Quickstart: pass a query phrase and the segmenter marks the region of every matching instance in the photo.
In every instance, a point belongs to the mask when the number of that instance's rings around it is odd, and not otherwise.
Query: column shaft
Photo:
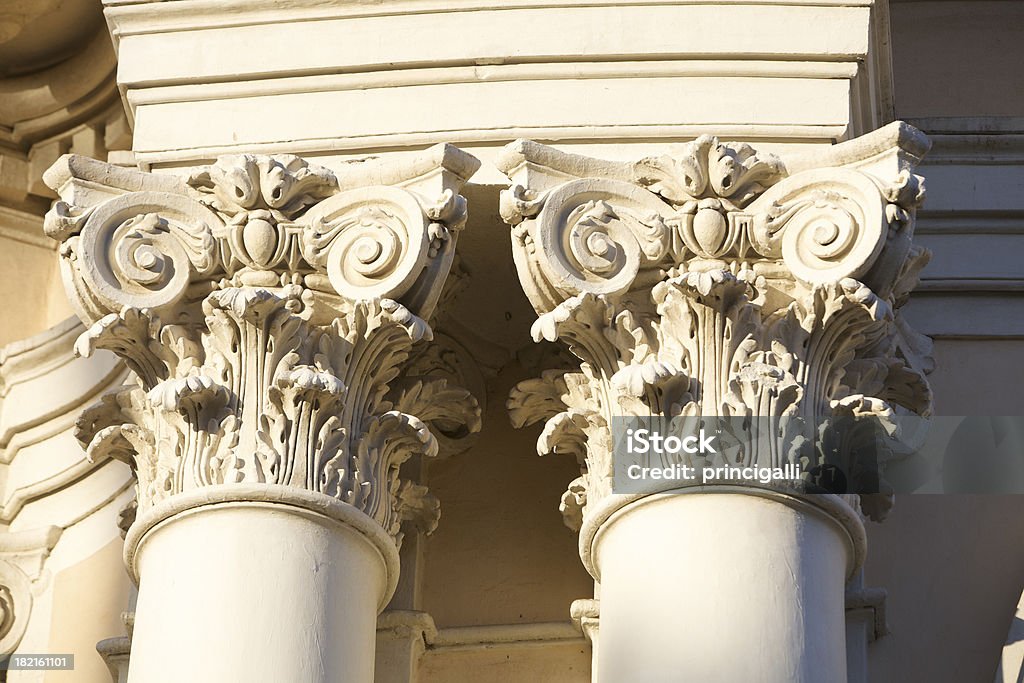
[[[846,530],[820,510],[794,499],[738,493],[698,493],[646,497],[619,510],[604,525],[594,540],[595,563],[601,575],[601,646],[597,681],[734,683],[842,683],[846,681],[843,584],[853,553]]]
[[[263,502],[235,500],[183,510],[158,523],[140,538],[134,560],[141,577],[129,678],[130,683],[254,681],[297,681],[320,683],[343,681],[372,681],[376,614],[386,588],[387,562],[376,545],[346,520],[284,502]],[[231,633],[245,634],[243,638],[230,638]]]

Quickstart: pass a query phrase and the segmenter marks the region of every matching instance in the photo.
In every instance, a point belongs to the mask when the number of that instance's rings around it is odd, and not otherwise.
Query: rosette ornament
[[[60,253],[68,291],[88,328],[76,347],[85,356],[100,348],[114,351],[134,372],[135,380],[82,414],[76,434],[89,455],[105,453],[130,463],[137,473],[139,520],[175,497],[213,487],[242,486],[302,492],[351,506],[399,543],[405,520],[427,530],[436,527],[439,505],[420,483],[401,479],[401,465],[413,456],[432,457],[438,450],[435,419],[450,437],[454,420],[463,420],[466,434],[479,430],[479,408],[470,393],[432,376],[411,377],[400,387],[392,387],[416,345],[429,343],[433,335],[428,322],[453,260],[467,208],[459,190],[479,162],[451,146],[439,146],[410,157],[345,166],[337,173],[293,156],[228,156],[182,177],[141,173],[77,157],[64,157],[47,173],[47,180],[62,196],[46,219],[46,232],[61,242]]]
[[[929,341],[911,330],[899,313],[929,253],[911,244],[915,212],[924,197],[923,179],[912,172],[929,145],[923,134],[899,122],[857,139],[788,159],[705,136],[666,155],[630,163],[610,162],[569,154],[525,140],[507,146],[498,162],[513,184],[502,197],[502,215],[511,226],[512,246],[520,280],[539,317],[532,331],[535,340],[564,341],[579,360],[579,368],[551,371],[517,386],[508,402],[515,425],[544,422],[537,450],[575,454],[582,471],[561,500],[567,524],[577,529],[609,513],[623,496],[612,496],[614,416],[675,420],[734,418],[747,432],[744,447],[718,464],[780,467],[799,464],[802,478],[781,484],[795,494],[815,489],[821,465],[853,457],[834,434],[840,417],[871,417],[885,427],[886,454],[900,453],[899,417],[928,417],[931,397],[925,375],[930,369]],[[878,518],[889,505],[885,494],[850,499]]]

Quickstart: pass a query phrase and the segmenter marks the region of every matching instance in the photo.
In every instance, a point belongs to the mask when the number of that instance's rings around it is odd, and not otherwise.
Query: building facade
[[[1024,94],[1017,65],[1024,56],[1024,4],[1013,0],[504,1],[180,0],[10,0],[0,14],[0,345],[0,655],[74,656],[73,668],[10,668],[6,682],[286,681],[295,683],[745,681],[820,683],[1018,681],[1024,670],[1024,515],[1014,488],[901,489],[923,423],[934,433],[958,416],[1003,420],[1012,433],[1024,411]],[[778,481],[731,480],[725,469],[692,486],[663,481],[650,490],[623,492],[615,468],[623,420],[678,419],[691,426],[720,415],[741,421],[747,441],[732,465],[780,469]],[[859,450],[821,435],[845,418],[872,420],[885,427],[885,478],[869,489],[823,485],[824,466]]]

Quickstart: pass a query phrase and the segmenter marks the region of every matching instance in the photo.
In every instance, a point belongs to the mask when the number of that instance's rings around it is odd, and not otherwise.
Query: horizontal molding
[[[76,317],[69,317],[44,331],[0,348],[0,397],[6,396],[11,387],[48,373],[57,367],[73,361],[74,357],[73,350],[74,341],[86,328]]]
[[[960,116],[958,117],[923,117],[906,119],[908,123],[931,135],[963,135],[967,134],[990,135],[1024,133],[1024,117],[992,116]]]
[[[159,32],[184,31],[205,28],[227,28],[278,23],[282,21],[310,22],[341,18],[353,19],[421,14],[452,14],[493,10],[555,9],[560,10],[590,7],[707,6],[707,0],[568,0],[390,0],[378,4],[350,3],[327,5],[321,0],[291,0],[284,7],[279,0],[178,0],[178,6],[171,6],[162,0],[103,0],[107,15],[117,27],[115,38]],[[795,7],[877,7],[877,0],[716,0],[715,5]]]
[[[624,79],[683,76],[834,79],[854,79],[858,73],[857,62],[802,62],[771,60],[727,60],[680,59],[640,61],[631,60],[579,61],[539,63],[410,68],[395,70],[322,74],[292,77],[254,79],[238,82],[189,84],[148,87],[144,85],[128,92],[127,99],[133,109],[139,105],[231,99],[267,95],[281,95],[412,86],[540,80]]]
[[[55,252],[57,244],[52,240],[42,235],[37,236],[23,232],[19,230],[0,225],[0,238],[24,244],[49,251]]]
[[[30,245],[51,251],[56,251],[57,243],[43,234],[43,216],[3,206],[0,206],[0,239],[6,239]]]
[[[538,622],[540,623],[509,624],[440,628],[430,644],[430,649],[471,648],[485,646],[561,641],[573,641],[586,642],[584,637],[571,622]]]
[[[1024,235],[1024,211],[990,211],[982,209],[978,210],[952,211],[937,211],[919,210],[915,225],[915,235]]]
[[[6,497],[0,509],[0,522],[10,524],[26,504],[52,493],[66,488],[97,471],[109,461],[109,456],[102,456],[94,461],[88,460],[83,453],[79,459],[69,466],[58,471],[50,473],[43,478],[29,482],[25,482],[6,492]],[[114,495],[125,489],[123,485]]]
[[[917,331],[938,339],[1024,339],[1024,296],[1014,292],[931,292],[922,290],[915,292],[902,310],[908,321]]]
[[[542,127],[571,129],[571,137],[597,138],[596,130],[648,127],[659,133],[676,127],[679,120],[720,129],[726,125],[741,131],[750,127],[828,127],[843,130],[849,125],[849,82],[831,79],[688,76],[655,76],[651,77],[477,82],[465,84],[425,84],[399,87],[296,93],[288,96],[262,95],[235,99],[141,105],[136,108],[134,150],[137,154],[224,144],[249,145],[280,140],[315,138],[401,140],[402,146],[433,139],[459,143],[468,139],[509,140],[516,138],[507,131],[519,129],[529,133]],[[201,126],[182,126],[181,121],[203,121]],[[545,101],[545,107],[525,106],[534,101]],[[637,106],[638,102],[656,102],[656,106]]]
[[[938,135],[929,133],[933,146],[923,165],[927,166],[944,165],[1024,165],[1024,134],[1008,133],[989,135],[966,134],[962,135]]]
[[[187,147],[163,151],[135,152],[136,159],[143,170],[212,161],[221,154],[253,153],[258,154],[289,153],[311,157],[338,154],[374,154],[428,146],[444,142],[465,146],[480,145],[502,145],[521,137],[544,143],[598,143],[603,144],[648,142],[662,144],[690,141],[704,133],[754,142],[763,141],[778,141],[828,144],[844,138],[847,132],[846,125],[803,126],[799,125],[765,125],[703,124],[701,125],[551,126],[448,130],[417,133],[371,135],[343,137],[318,137],[229,145]]]
[[[1015,165],[1024,164],[1024,117],[942,117],[909,119],[908,122],[926,133],[932,141],[933,146],[923,165],[926,170],[928,165]]]
[[[160,3],[124,10],[109,6],[106,15],[119,46],[118,82],[122,90],[176,84],[230,82],[322,74],[398,70],[426,67],[571,62],[689,59],[782,60],[794,62],[862,62],[868,57],[872,16],[878,7],[858,4],[736,2],[711,4],[706,2],[520,2],[462,3],[410,1],[305,5],[301,3],[248,3],[236,5],[179,0],[172,5]],[[814,25],[828,28],[789,35],[772,29],[788,25]]]
[[[928,292],[1024,292],[1024,277],[1020,278],[947,278],[935,279],[923,278],[915,291]]]
[[[83,408],[114,387],[122,383],[128,374],[127,368],[111,353],[104,351],[89,358],[78,358],[73,351],[74,342],[84,328],[76,318],[70,318],[37,335],[8,345],[0,350],[0,398],[3,402],[0,418],[0,463],[10,463],[17,457],[20,450],[54,437],[71,428]],[[46,396],[48,400],[39,400],[38,396]]]

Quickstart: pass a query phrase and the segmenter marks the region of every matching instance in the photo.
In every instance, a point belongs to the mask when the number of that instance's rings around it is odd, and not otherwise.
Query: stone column
[[[436,306],[467,211],[459,188],[478,166],[476,160],[452,147],[438,146],[426,152],[348,166],[336,173],[293,156],[236,155],[176,176],[141,173],[74,156],[63,157],[45,176],[62,198],[46,217],[46,232],[58,241],[67,290],[80,317],[91,326],[76,343],[80,354],[111,349],[134,371],[134,380],[81,415],[76,434],[90,457],[116,457],[131,464],[137,476],[137,509],[124,544],[126,565],[139,586],[129,673],[131,682],[269,680],[317,683],[373,681],[376,618],[396,589],[404,521],[430,531],[437,523],[439,504],[424,487],[401,476],[402,463],[438,452],[431,422],[479,428],[478,406],[467,391],[409,373],[406,365],[415,344],[428,344],[433,334],[426,320]]]
[[[595,680],[802,683],[846,682],[844,586],[861,568],[866,550],[863,514],[881,519],[891,502],[868,471],[857,470],[858,436],[836,418],[870,418],[888,445],[897,443],[899,417],[929,415],[930,397],[923,371],[929,342],[906,326],[898,312],[928,254],[911,243],[915,209],[924,197],[922,180],[912,172],[929,143],[913,128],[897,123],[855,140],[785,159],[706,136],[659,157],[625,163],[586,158],[524,140],[508,145],[498,163],[514,183],[503,197],[502,215],[512,226],[513,253],[523,286],[539,316],[532,333],[537,341],[564,341],[580,360],[579,368],[551,370],[516,387],[509,401],[514,423],[544,422],[538,452],[571,453],[583,470],[561,500],[566,522],[580,532],[580,558],[599,585],[600,641]],[[686,421],[731,418],[739,426],[742,449],[691,463],[779,468],[785,478],[768,483],[712,477],[627,493],[613,491],[615,417]],[[863,497],[828,487],[825,466],[838,463],[850,476],[850,490],[874,492]]]

